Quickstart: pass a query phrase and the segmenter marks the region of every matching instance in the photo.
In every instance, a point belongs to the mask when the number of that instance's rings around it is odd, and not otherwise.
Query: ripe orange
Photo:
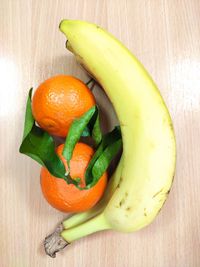
[[[75,185],[71,184],[67,184],[63,179],[57,178],[51,175],[46,168],[42,167],[41,172],[41,185],[42,191],[44,196],[51,206],[61,211],[66,212],[79,212],[87,210],[94,206],[102,196],[106,186],[107,182],[107,172],[104,173],[95,186],[89,189],[85,190],[79,190]],[[94,150],[89,146],[83,143],[77,143],[73,152],[72,158],[70,162],[70,174],[72,178],[81,178],[81,186],[85,186],[84,175],[89,162],[94,154]],[[66,161],[62,154],[64,146],[62,143],[57,149],[57,153],[63,162],[67,170],[68,169]]]
[[[49,79],[45,81],[38,87],[33,96],[32,105],[32,109],[33,115],[35,119],[39,126],[49,133],[56,136],[65,137],[67,134],[70,126],[74,119],[79,117],[95,105],[95,98],[90,90],[83,82],[76,78],[71,76],[62,75],[58,75]]]

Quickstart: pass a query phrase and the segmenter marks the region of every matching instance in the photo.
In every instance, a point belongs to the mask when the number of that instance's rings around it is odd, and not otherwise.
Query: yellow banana
[[[89,220],[75,227],[62,231],[61,235],[68,243],[94,232],[106,229],[113,229],[125,232],[135,231],[151,223],[165,202],[171,186],[175,169],[176,149],[174,133],[171,119],[165,104],[154,82],[141,64],[128,49],[115,38],[97,25],[81,21],[63,20],[60,25],[60,30],[67,36],[67,47],[76,57],[80,63],[100,84],[104,89],[111,101],[117,114],[121,127],[123,143],[123,164],[119,182],[105,208],[101,213]]]

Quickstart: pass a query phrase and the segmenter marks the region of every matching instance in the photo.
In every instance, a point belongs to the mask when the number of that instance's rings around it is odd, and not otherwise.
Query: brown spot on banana
[[[128,196],[128,192],[125,192],[124,197],[124,199],[123,197],[119,203],[119,205],[120,207],[125,204],[125,202]]]
[[[147,217],[146,208],[144,208],[144,216]]]
[[[154,198],[160,194],[164,189],[163,187],[162,189],[161,189],[157,192],[154,194],[152,198]]]
[[[120,177],[119,184],[118,182],[117,188],[120,188],[120,186],[123,180],[123,177]]]
[[[120,208],[125,202],[125,199],[122,199],[119,203]]]
[[[166,194],[168,195],[170,193],[171,189],[171,187],[167,192]]]

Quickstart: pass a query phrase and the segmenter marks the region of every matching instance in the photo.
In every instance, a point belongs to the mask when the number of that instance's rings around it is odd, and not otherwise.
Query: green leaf
[[[84,115],[79,118],[74,120],[70,127],[68,134],[62,154],[65,158],[67,161],[68,166],[70,172],[70,162],[73,152],[74,148],[76,144],[79,140],[85,128],[88,124],[94,114],[96,110],[96,106],[93,106],[92,108],[87,111]]]
[[[33,88],[32,87],[29,91],[26,107],[25,120],[24,128],[23,139],[24,140],[31,130],[34,124],[34,119],[32,114],[31,103],[32,92]]]
[[[66,139],[64,147],[62,154],[65,158],[67,160],[68,168],[68,172],[65,177],[66,180],[68,184],[74,183],[72,184],[76,185],[79,189],[79,184],[80,180],[78,176],[77,179],[72,179],[70,175],[70,161],[72,157],[73,151],[76,144],[79,140],[85,130],[86,129],[90,130],[89,129],[87,126],[94,115],[97,109],[96,106],[94,106],[90,109],[79,118],[74,120],[70,127],[67,138]]]
[[[88,124],[85,128],[81,135],[81,136],[85,137],[90,136],[93,138],[95,145],[96,148],[102,140],[102,134],[100,124],[99,115],[99,111],[97,106],[96,105],[96,110]]]
[[[93,168],[92,169],[92,175],[94,179],[90,185],[91,186],[95,185],[96,183],[103,174],[107,169],[114,156],[116,155],[122,146],[122,140],[120,139],[115,142],[107,146],[98,159],[94,164]]]
[[[102,139],[102,133],[100,125],[99,115],[99,111],[97,107],[96,106],[96,110],[94,115],[91,119],[88,125],[89,128],[92,133],[92,135],[91,133],[93,139],[95,143],[96,148],[97,147],[101,141]]]
[[[110,132],[103,136],[102,141],[99,146],[92,158],[86,170],[85,178],[86,184],[86,188],[90,188],[96,184],[105,171],[116,154],[118,153],[122,146],[121,132],[119,126],[116,126],[113,131]]]
[[[48,133],[44,131],[40,128],[36,126],[32,113],[31,104],[31,100],[32,88],[29,92],[26,109],[24,129],[23,140],[19,150],[21,153],[25,154],[35,160],[40,164],[48,169],[51,174],[57,177],[65,179],[65,167],[64,165],[58,156],[55,151],[55,144],[53,139]]]

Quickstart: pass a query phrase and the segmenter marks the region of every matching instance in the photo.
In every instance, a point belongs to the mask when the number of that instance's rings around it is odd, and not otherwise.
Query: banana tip
[[[61,20],[61,21],[59,25],[59,29],[62,30],[60,31],[64,33],[64,29],[69,21],[68,19],[65,19]]]

